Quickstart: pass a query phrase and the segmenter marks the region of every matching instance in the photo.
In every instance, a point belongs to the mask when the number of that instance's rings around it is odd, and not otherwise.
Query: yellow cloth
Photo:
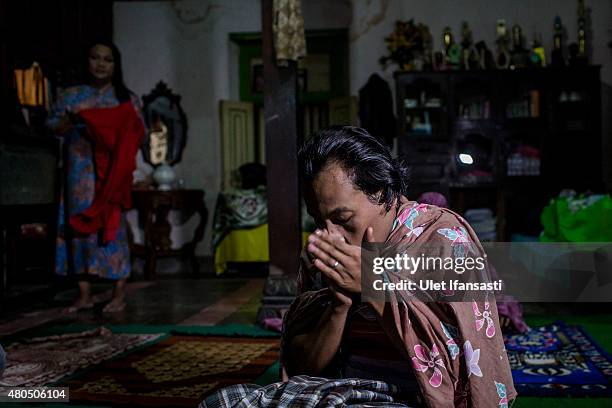
[[[222,240],[215,250],[214,259],[216,275],[219,275],[227,269],[227,262],[269,262],[268,226],[267,223],[258,227],[250,229],[243,229],[233,230],[226,236]],[[302,243],[305,244],[310,233],[306,232],[302,232]]]
[[[14,79],[18,100],[21,105],[34,107],[39,106],[43,106],[48,110],[48,81],[45,77],[39,64],[34,62],[30,68],[24,69],[14,69]]]

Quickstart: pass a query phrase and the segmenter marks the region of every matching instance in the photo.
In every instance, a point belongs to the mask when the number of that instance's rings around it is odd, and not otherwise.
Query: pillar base
[[[269,275],[263,288],[263,296],[256,320],[257,324],[262,325],[265,318],[282,318],[284,313],[289,307],[293,301],[297,293],[297,283],[295,277],[291,277],[284,275],[279,276]]]

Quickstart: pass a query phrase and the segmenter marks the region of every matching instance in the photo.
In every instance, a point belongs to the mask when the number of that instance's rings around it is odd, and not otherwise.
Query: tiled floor
[[[64,324],[78,323],[119,325],[130,324],[157,325],[211,325],[231,323],[254,324],[264,282],[263,278],[207,278],[203,279],[161,279],[150,282],[134,282],[128,284],[127,306],[124,311],[117,313],[102,313],[103,302],[98,304],[92,309],[70,314],[63,313],[63,308],[71,304],[78,294],[76,289],[67,290],[58,294],[51,302],[32,304],[21,310],[12,311],[9,315],[3,316],[0,321],[0,335],[14,334],[19,330],[32,328],[39,325]],[[96,284],[93,288],[94,293],[103,298],[110,296],[112,286],[108,284]]]

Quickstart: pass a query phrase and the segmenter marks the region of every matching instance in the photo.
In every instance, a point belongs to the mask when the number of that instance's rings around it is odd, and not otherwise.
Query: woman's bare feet
[[[115,286],[112,300],[103,308],[103,312],[114,313],[122,311],[126,307],[125,300],[125,289],[127,278],[123,278],[115,282]]]
[[[81,310],[94,308],[94,301],[91,296],[91,286],[89,282],[85,280],[79,280],[78,284],[79,286],[79,297],[77,301],[71,306],[63,310],[66,313],[74,313]]]
[[[123,297],[113,297],[113,298],[109,303],[104,306],[103,311],[103,312],[110,313],[114,313],[122,311],[125,309],[126,304]]]
[[[65,313],[73,313],[77,312],[81,310],[89,309],[93,308],[94,304],[93,300],[89,297],[85,298],[80,297],[73,305],[65,309],[64,310]]]

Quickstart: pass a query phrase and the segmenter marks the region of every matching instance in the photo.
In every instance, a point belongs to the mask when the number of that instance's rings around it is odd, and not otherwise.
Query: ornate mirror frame
[[[165,162],[169,165],[175,164],[181,161],[183,152],[186,144],[188,126],[186,116],[180,104],[181,96],[173,93],[164,81],[159,81],[153,90],[149,94],[142,97],[143,105],[143,115],[147,128],[147,133],[144,139],[141,147],[144,161],[155,167]],[[152,158],[152,148],[165,151],[165,158],[162,160]],[[155,110],[154,105],[161,105],[161,110]],[[164,114],[170,112],[170,115]],[[163,111],[165,107],[166,112]]]

